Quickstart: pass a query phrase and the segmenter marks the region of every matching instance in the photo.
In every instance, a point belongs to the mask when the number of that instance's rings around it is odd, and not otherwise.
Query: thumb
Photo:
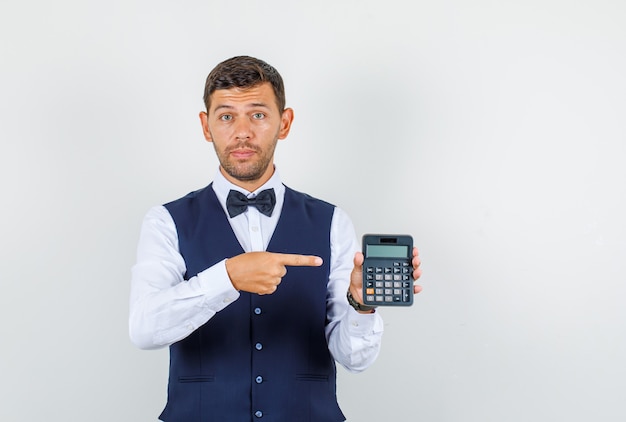
[[[353,260],[355,268],[358,268],[362,267],[364,261],[364,257],[362,253],[360,252],[356,252]]]

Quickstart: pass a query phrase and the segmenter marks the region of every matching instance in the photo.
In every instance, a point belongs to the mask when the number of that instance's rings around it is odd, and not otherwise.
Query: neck
[[[253,192],[265,184],[273,175],[275,170],[273,165],[270,165],[260,178],[252,180],[241,180],[233,177],[224,171],[224,169],[220,166],[219,170],[224,177],[230,182],[235,185],[242,188],[249,192]]]

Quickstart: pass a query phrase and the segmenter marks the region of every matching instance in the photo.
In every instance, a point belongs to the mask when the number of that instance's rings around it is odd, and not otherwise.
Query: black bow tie
[[[231,189],[228,195],[226,203],[229,216],[232,218],[242,213],[247,210],[248,206],[254,206],[263,214],[269,217],[272,213],[276,202],[275,194],[273,189],[262,190],[255,198],[248,199],[243,193]]]

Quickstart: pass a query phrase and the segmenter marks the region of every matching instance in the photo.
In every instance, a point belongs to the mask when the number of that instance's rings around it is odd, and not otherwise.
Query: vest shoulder
[[[286,190],[285,195],[291,195],[296,198],[304,202],[312,205],[316,205],[325,208],[333,209],[337,206],[321,199],[314,197],[310,195],[293,189],[286,186],[285,187]]]
[[[211,183],[209,185],[203,188],[190,192],[186,195],[182,197],[166,203],[163,206],[168,209],[174,208],[187,203],[191,202],[195,200],[199,197],[205,196],[211,188]]]

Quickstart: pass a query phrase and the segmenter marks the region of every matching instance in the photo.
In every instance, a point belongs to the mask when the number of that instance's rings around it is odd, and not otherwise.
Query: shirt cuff
[[[235,289],[230,279],[226,270],[225,259],[220,262],[197,274],[197,281],[201,290],[203,291],[205,299],[201,302],[200,306],[209,308],[216,312],[218,312],[240,297],[239,291]]]
[[[349,331],[350,335],[358,337],[366,336],[383,332],[383,321],[377,309],[373,313],[367,314],[358,313],[353,307],[349,307],[348,311]]]

